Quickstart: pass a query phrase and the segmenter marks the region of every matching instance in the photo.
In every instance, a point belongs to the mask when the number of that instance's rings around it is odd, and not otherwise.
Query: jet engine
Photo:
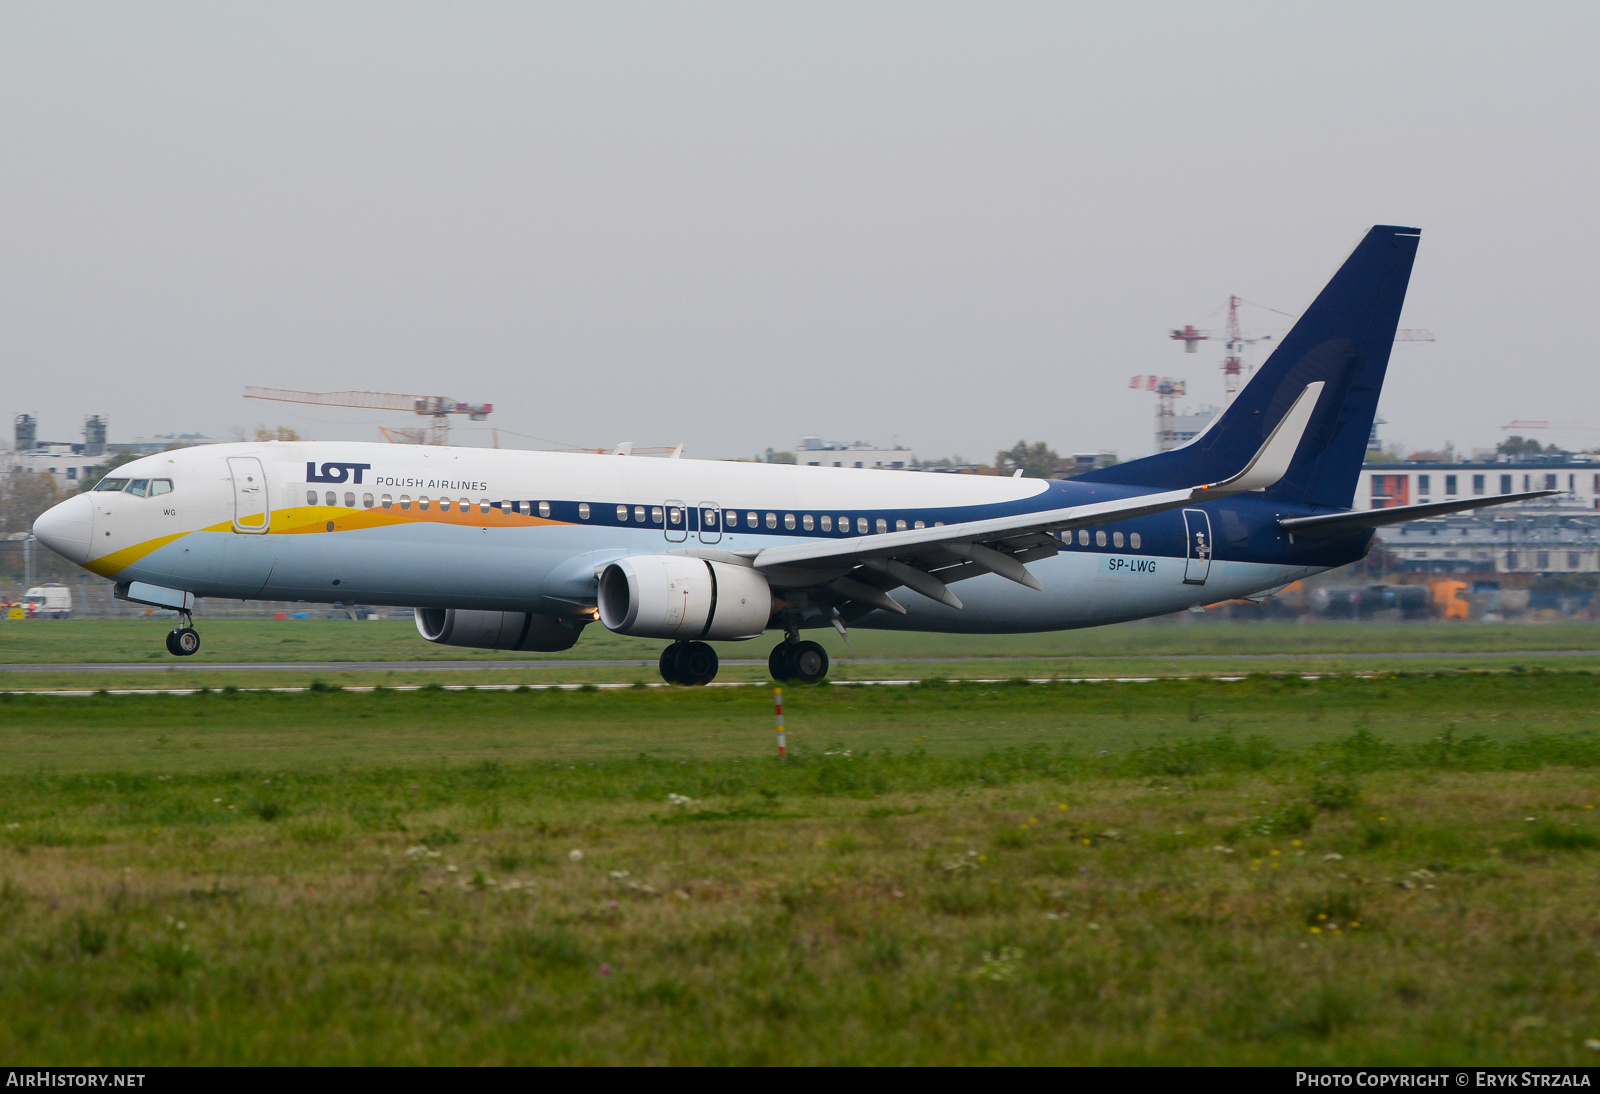
[[[417,608],[414,621],[421,636],[432,643],[486,649],[554,652],[568,649],[575,644],[588,620],[580,617],[555,616],[531,613],[451,609]]]
[[[766,627],[772,610],[772,595],[766,578],[752,568],[681,555],[647,555],[622,558],[608,565],[601,574],[598,599],[600,619],[609,630],[631,636],[678,640],[713,639],[717,641],[758,637]]]

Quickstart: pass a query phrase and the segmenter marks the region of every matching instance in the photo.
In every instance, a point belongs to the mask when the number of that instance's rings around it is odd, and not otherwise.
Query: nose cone
[[[32,528],[36,538],[52,550],[76,564],[83,565],[88,561],[91,541],[93,505],[88,495],[75,495],[56,505],[37,518]]]

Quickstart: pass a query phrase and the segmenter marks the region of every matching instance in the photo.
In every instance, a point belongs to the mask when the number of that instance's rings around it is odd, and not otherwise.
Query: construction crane
[[[244,392],[246,398],[317,405],[416,413],[433,419],[429,425],[418,429],[381,429],[391,442],[445,445],[449,443],[449,415],[464,414],[474,421],[482,421],[493,411],[493,403],[473,404],[458,402],[445,396],[428,396],[360,391],[343,391],[319,393],[247,386]]]
[[[1158,451],[1165,452],[1176,448],[1178,443],[1175,425],[1175,399],[1186,393],[1186,382],[1172,378],[1150,375],[1132,377],[1130,388],[1147,390],[1156,393],[1158,397],[1156,416],[1156,438]]]
[[[1225,385],[1224,408],[1229,405],[1240,388],[1249,369],[1244,360],[1244,351],[1247,346],[1262,342],[1271,342],[1278,336],[1273,333],[1245,333],[1239,321],[1238,310],[1240,305],[1251,303],[1232,295],[1228,298],[1226,327],[1221,336],[1224,340],[1225,354],[1222,366]],[[1219,338],[1218,334],[1191,325],[1169,331],[1169,338],[1182,342],[1186,353],[1197,352],[1199,342]],[[1396,331],[1395,342],[1434,342],[1435,338],[1431,331],[1417,329],[1405,329]],[[1290,318],[1296,318],[1288,313],[1265,309]],[[1252,306],[1264,308],[1264,304]]]

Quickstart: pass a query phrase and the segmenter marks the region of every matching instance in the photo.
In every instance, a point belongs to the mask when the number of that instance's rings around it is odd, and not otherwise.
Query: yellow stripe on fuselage
[[[320,534],[429,522],[467,527],[498,528],[561,525],[570,523],[541,517],[525,517],[494,510],[487,514],[479,512],[423,512],[376,509],[358,510],[325,506],[273,510],[268,535]],[[103,577],[112,578],[158,549],[191,533],[186,531],[151,539],[110,553],[84,564],[85,568]],[[208,532],[230,532],[233,526],[230,521],[197,530]]]

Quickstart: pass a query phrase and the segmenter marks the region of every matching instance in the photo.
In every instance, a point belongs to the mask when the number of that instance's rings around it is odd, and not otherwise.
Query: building
[[[1562,498],[1550,500],[1590,510],[1600,510],[1600,457],[1578,454],[1561,454],[1495,460],[1489,459],[1454,462],[1408,462],[1397,464],[1365,464],[1361,473],[1353,507],[1364,509],[1460,500],[1474,497],[1542,490],[1561,490]]]
[[[1496,508],[1412,522],[1379,529],[1380,545],[1389,552],[1388,567],[1396,573],[1437,573],[1482,575],[1600,573],[1600,514],[1587,507],[1557,504],[1540,509],[1530,506],[1509,512]]]
[[[891,469],[911,469],[917,463],[913,451],[898,445],[890,448],[880,448],[863,441],[848,442],[826,441],[818,436],[801,437],[796,454],[798,463],[809,466]]]
[[[1190,413],[1175,415],[1172,420],[1172,430],[1176,445],[1186,444],[1200,434],[1220,413],[1220,408],[1213,406],[1204,406]]]
[[[36,417],[20,413],[14,420],[14,445],[0,465],[0,473],[53,475],[62,493],[76,492],[93,474],[95,467],[106,462],[110,457],[124,453],[141,455],[196,444],[210,443],[213,439],[199,434],[166,435],[124,443],[107,444],[107,421],[104,416],[92,415],[85,418],[81,442],[39,441]]]

